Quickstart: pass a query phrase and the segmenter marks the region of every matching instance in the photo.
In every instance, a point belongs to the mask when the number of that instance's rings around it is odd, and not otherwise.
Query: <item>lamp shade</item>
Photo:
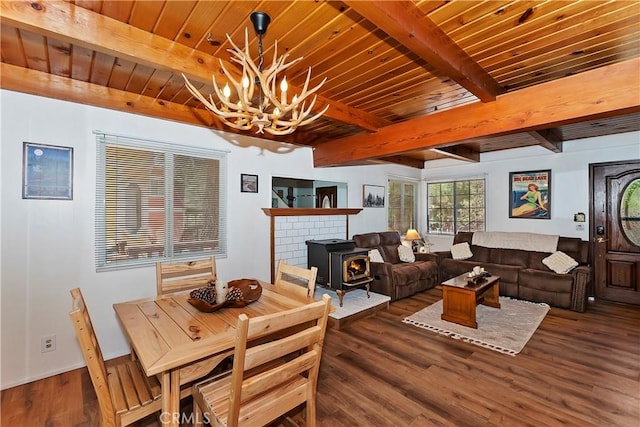
[[[409,229],[406,234],[405,239],[408,240],[418,240],[421,238],[417,230],[415,229]]]

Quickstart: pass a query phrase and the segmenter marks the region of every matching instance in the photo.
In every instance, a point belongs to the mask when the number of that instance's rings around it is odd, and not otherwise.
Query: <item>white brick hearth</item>
[[[283,259],[286,263],[307,268],[307,246],[305,242],[309,240],[340,239],[347,239],[347,223],[345,219],[345,215],[310,215],[308,216],[279,216],[275,217],[274,228],[274,270],[277,266],[278,260]]]

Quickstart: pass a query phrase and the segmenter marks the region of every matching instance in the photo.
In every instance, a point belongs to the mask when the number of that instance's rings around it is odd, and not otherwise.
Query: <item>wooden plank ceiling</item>
[[[422,168],[425,160],[451,157],[471,162],[479,161],[480,153],[536,145],[559,153],[565,140],[640,130],[640,2],[632,1],[230,1],[2,1],[0,13],[1,35],[1,88],[72,101],[234,132],[214,117],[185,89],[182,72],[205,94],[212,92],[211,78],[222,79],[218,57],[230,68],[227,33],[238,43],[242,43],[245,27],[249,27],[251,52],[257,56],[257,42],[248,15],[257,10],[266,12],[273,18],[264,40],[266,58],[270,61],[276,39],[280,51],[305,58],[286,72],[290,85],[302,87],[308,66],[313,68],[311,86],[328,77],[315,108],[331,105],[323,117],[288,136],[266,138],[314,147],[315,166],[353,165],[392,162]]]

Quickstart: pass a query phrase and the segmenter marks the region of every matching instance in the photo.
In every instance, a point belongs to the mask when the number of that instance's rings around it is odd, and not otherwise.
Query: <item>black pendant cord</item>
[[[260,73],[262,73],[264,60],[263,57],[263,53],[262,34],[258,34],[258,52],[259,58],[258,69]],[[263,109],[263,91],[261,85],[260,80],[258,76],[255,77],[255,82],[258,87],[259,91],[258,98],[259,96],[259,108],[262,113]]]
[[[266,32],[271,20],[268,14],[258,11],[251,13],[250,18],[258,38],[258,50],[259,58],[258,69],[261,75],[263,68],[263,52],[262,37]],[[263,113],[263,89],[259,80],[258,76],[256,76],[255,80],[259,90],[259,110]]]

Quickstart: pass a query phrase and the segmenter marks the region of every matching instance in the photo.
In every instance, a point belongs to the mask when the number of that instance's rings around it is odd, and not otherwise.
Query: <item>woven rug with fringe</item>
[[[442,308],[442,300],[435,303],[405,318],[403,322],[447,336],[487,348],[496,351],[514,356],[520,352],[534,333],[550,309],[549,305],[513,299],[506,297],[499,297],[501,309],[478,305],[476,315],[478,329],[471,328],[447,321],[441,320]]]

